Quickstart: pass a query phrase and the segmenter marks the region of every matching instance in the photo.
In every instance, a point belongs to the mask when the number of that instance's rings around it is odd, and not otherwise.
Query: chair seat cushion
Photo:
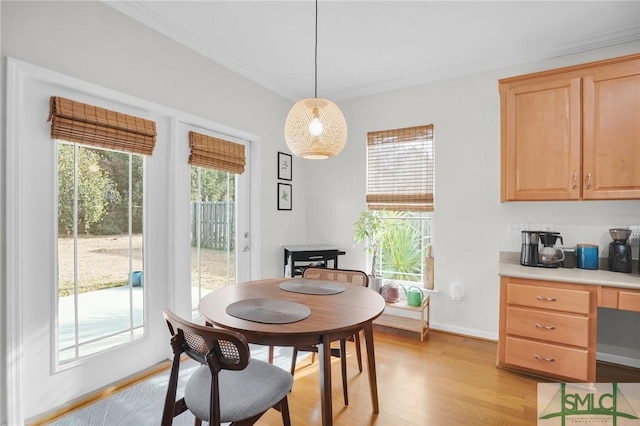
[[[291,389],[293,384],[293,378],[290,373],[274,365],[255,359],[251,359],[247,367],[243,370],[238,371],[222,370],[219,374],[220,406],[221,407],[220,418],[223,423],[243,420],[266,411],[285,397]],[[208,422],[209,418],[210,391],[211,387],[211,373],[208,366],[202,364],[192,375],[186,384],[184,399],[189,410],[197,417]]]

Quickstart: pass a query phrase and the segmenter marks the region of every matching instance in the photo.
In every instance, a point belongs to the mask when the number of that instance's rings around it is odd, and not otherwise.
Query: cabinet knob
[[[536,299],[542,301],[548,301],[552,302],[556,301],[556,298],[551,297],[537,296],[536,295]]]
[[[547,325],[549,326],[542,325],[536,322],[535,327],[539,329],[550,330],[555,330],[556,327],[552,325]]]
[[[540,355],[536,354],[535,353],[534,358],[537,360],[543,362],[554,362],[555,360],[554,358],[548,357],[544,357]]]

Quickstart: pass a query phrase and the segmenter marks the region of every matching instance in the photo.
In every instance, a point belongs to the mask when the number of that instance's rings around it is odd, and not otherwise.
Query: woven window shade
[[[366,199],[369,209],[376,210],[415,211],[433,211],[434,201],[434,150],[433,125],[374,132],[368,132],[367,137],[367,192]]]
[[[50,99],[50,111],[48,121],[51,121],[51,138],[60,139],[108,149],[130,152],[138,154],[151,155],[154,149],[156,140],[156,125],[153,121],[78,102],[53,95]]]
[[[220,139],[190,131],[189,134],[190,151],[189,164],[237,174],[243,174],[245,167],[245,149],[244,145]]]

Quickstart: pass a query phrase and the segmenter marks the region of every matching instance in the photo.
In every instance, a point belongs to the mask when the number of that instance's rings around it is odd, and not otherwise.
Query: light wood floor
[[[537,384],[541,379],[496,368],[496,343],[431,330],[423,343],[416,335],[391,333],[386,330],[375,329],[375,345],[380,411],[378,415],[372,414],[366,369],[362,374],[358,373],[353,344],[348,345],[349,406],[345,408],[342,397],[339,363],[337,359],[332,363],[333,404],[334,426],[377,425],[381,426],[494,425],[536,425]],[[298,362],[293,390],[289,397],[292,425],[320,425],[320,408],[318,374],[318,363],[310,364],[310,357]],[[598,364],[598,382],[640,382],[640,370]],[[282,424],[280,413],[270,409],[257,424],[278,426]]]

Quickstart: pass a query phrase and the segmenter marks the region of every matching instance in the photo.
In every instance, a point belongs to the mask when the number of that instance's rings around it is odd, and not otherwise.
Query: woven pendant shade
[[[290,150],[297,156],[309,159],[324,159],[333,157],[342,151],[346,143],[347,135],[347,127],[345,118],[337,105],[329,100],[321,98],[308,98],[299,101],[291,108],[285,123],[285,140]]]

